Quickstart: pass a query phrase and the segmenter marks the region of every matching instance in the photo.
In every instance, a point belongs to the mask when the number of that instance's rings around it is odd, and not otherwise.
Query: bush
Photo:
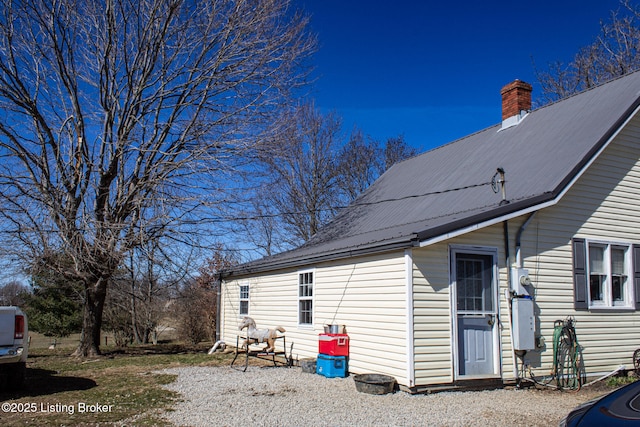
[[[186,286],[182,289],[180,296],[173,305],[174,309],[174,316],[177,321],[177,325],[176,329],[179,337],[191,344],[196,344],[210,337],[211,328],[212,326],[215,336],[215,320],[213,325],[210,324],[211,314],[215,315],[215,292],[193,283]]]

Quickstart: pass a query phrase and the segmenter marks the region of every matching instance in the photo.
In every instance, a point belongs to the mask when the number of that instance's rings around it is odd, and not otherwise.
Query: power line
[[[219,219],[219,221],[231,221],[235,220],[244,221],[275,218],[283,216],[294,215],[299,215],[322,212],[340,210],[356,207],[372,206],[386,203],[431,196],[481,187],[491,185],[490,181],[481,183],[441,190],[418,194],[409,195],[395,198],[391,198],[368,202],[355,202],[346,206],[339,206],[302,211],[292,212],[282,212],[267,214],[262,214],[246,216],[236,216],[225,219]]]

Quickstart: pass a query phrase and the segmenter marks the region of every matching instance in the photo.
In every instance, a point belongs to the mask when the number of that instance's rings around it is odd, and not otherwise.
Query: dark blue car
[[[587,402],[571,411],[560,423],[560,427],[574,427],[609,426],[613,427],[622,426],[640,426],[640,380],[617,389],[600,398]]]

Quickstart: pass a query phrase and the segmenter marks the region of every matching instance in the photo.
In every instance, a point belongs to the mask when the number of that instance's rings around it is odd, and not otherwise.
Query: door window
[[[492,257],[485,255],[459,254],[456,260],[457,302],[457,310],[460,312],[480,312],[493,310],[492,285]]]

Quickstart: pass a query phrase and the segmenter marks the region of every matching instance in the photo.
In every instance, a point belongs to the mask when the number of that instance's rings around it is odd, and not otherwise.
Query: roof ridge
[[[640,68],[633,71],[617,76],[612,77],[607,80],[568,95],[564,97],[540,106],[530,111],[532,112],[544,109],[552,106],[567,100],[583,94],[597,89],[610,83],[629,77],[634,74],[640,74]]]
[[[533,113],[537,111],[542,110],[567,100],[591,91],[613,82],[635,74],[640,74],[640,69],[622,75],[613,77],[605,81],[571,94],[559,99],[532,109],[529,113]],[[479,134],[501,125],[501,121],[497,123],[486,127],[485,128],[451,141],[425,151],[417,155],[397,163],[400,164],[413,158],[425,155],[447,147],[453,144],[475,136]]]

